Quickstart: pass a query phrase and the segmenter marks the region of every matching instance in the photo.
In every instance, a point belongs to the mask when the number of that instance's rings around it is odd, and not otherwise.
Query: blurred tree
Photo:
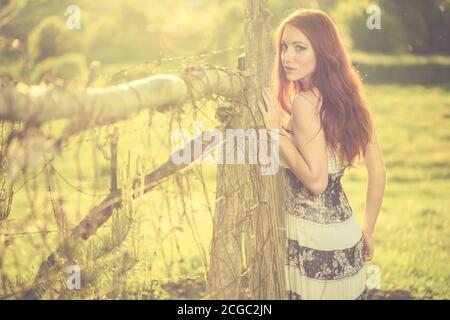
[[[31,31],[28,40],[28,50],[31,63],[36,64],[50,57],[55,57],[66,53],[81,52],[82,50],[82,43],[80,34],[77,31],[69,30],[62,19],[56,16],[52,16],[45,19]]]
[[[33,69],[31,75],[31,82],[36,83],[40,83],[41,81],[56,82],[62,79],[64,86],[71,82],[80,85],[82,85],[86,83],[88,75],[85,58],[83,54],[66,54],[61,56],[48,58],[36,65]]]
[[[448,30],[450,30],[449,0],[430,0],[426,1],[418,0],[397,0],[393,1],[385,0],[372,1],[379,6],[381,10],[381,29],[377,29],[369,30],[366,25],[366,21],[369,15],[364,10],[360,10],[357,14],[348,17],[347,23],[349,32],[352,39],[354,48],[365,51],[373,52],[392,53],[440,54],[450,54],[450,38]],[[350,3],[341,4],[341,10]],[[334,15],[340,15],[339,10]]]
[[[5,25],[12,21],[26,5],[27,4],[27,0],[0,0],[0,27]]]
[[[97,17],[91,17],[86,37],[87,47],[87,56],[89,60],[99,60],[103,62],[107,62],[142,61],[152,56],[159,54],[158,39],[151,38],[148,29],[148,22],[146,14],[142,7],[123,2],[118,4],[111,10],[102,14],[100,19]],[[155,46],[158,49],[152,50]]]
[[[59,16],[63,18],[66,7],[73,3],[68,0],[54,0],[50,1],[46,0],[35,0],[31,1],[25,0],[1,0],[13,4],[15,8],[21,8],[15,14],[13,19],[8,19],[6,24],[0,24],[0,33],[5,36],[19,39],[25,41],[29,35],[30,31],[40,23],[47,17],[52,16]]]

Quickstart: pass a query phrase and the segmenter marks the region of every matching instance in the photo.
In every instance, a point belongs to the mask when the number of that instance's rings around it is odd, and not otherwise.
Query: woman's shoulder
[[[312,115],[318,116],[320,111],[321,103],[321,96],[319,90],[315,88],[309,91],[304,91],[296,95],[292,98],[291,103],[292,108],[294,117],[307,116],[309,115],[314,116]]]
[[[303,91],[299,93],[294,96],[293,97],[291,101],[292,108],[304,106],[314,107],[312,108],[317,109],[319,105],[321,100],[321,96],[320,92],[317,88],[313,88],[313,89],[307,91]]]

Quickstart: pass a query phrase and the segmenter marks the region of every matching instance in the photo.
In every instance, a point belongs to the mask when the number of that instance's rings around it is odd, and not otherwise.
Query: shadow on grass
[[[206,287],[203,277],[193,277],[191,278],[186,278],[169,281],[165,281],[164,283],[160,283],[160,288],[172,299],[182,300],[185,299],[199,300],[205,295]],[[373,289],[368,292],[368,300],[410,300],[414,299],[410,292],[405,290],[390,290],[392,291],[377,290]],[[157,296],[147,295],[144,294],[143,299],[159,299]]]
[[[368,294],[368,300],[412,300],[413,298],[410,292],[405,290],[394,290],[390,291],[376,290],[370,290]]]

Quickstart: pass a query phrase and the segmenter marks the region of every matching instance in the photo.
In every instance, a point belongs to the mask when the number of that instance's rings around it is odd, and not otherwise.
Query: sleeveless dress
[[[354,299],[363,300],[367,299],[366,278],[364,262],[364,243],[361,230],[354,216],[340,181],[346,169],[338,152],[334,152],[328,147],[328,184],[326,189],[320,196],[316,196],[308,190],[294,174],[281,158],[280,165],[284,177],[286,232],[287,237],[285,245],[284,260],[286,291],[286,299],[291,300],[335,300]]]

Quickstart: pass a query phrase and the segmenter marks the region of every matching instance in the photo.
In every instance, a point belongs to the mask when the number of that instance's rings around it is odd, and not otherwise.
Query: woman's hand
[[[281,131],[281,121],[282,111],[274,95],[270,89],[270,88],[263,88],[262,94],[264,103],[258,99],[258,106],[261,111],[265,125],[267,129],[272,130],[277,129]]]
[[[371,233],[363,229],[362,234],[363,232],[364,247],[365,257],[365,261],[371,261],[374,255],[374,245],[373,238]]]

